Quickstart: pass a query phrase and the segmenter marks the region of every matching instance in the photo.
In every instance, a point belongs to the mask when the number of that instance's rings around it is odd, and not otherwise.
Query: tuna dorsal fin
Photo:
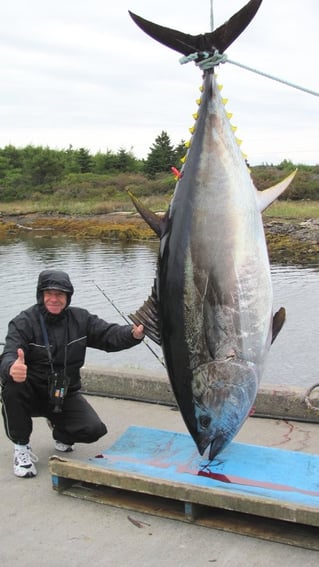
[[[158,308],[156,288],[156,283],[154,283],[151,294],[141,307],[133,314],[129,314],[129,318],[137,325],[143,324],[145,334],[152,340],[159,345],[161,344],[161,338],[159,328],[158,312]]]
[[[198,35],[187,34],[176,30],[155,24],[129,11],[130,16],[139,27],[152,38],[184,55],[189,55],[195,52],[207,51],[213,53],[217,48],[221,54],[243,31],[254,17],[262,1],[263,0],[251,0],[245,6],[234,15],[225,23],[212,32]]]
[[[286,312],[285,310],[282,306],[276,313],[273,318],[272,335],[272,339],[271,343],[273,343],[280,331],[285,321],[286,317]]]
[[[143,205],[140,200],[135,197],[129,190],[128,193],[135,207],[145,221],[160,238],[165,231],[166,221],[166,215],[160,216],[155,213]]]
[[[297,169],[280,182],[273,186],[265,190],[261,191],[257,191],[258,208],[261,213],[264,210],[274,202],[288,187],[296,175]]]

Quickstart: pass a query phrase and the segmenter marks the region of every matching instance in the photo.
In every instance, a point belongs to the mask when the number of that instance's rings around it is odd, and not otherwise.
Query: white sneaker
[[[38,462],[38,458],[32,451],[30,445],[15,445],[14,458],[14,474],[21,478],[31,478],[37,476],[37,471],[34,463]]]
[[[73,445],[63,444],[65,443],[55,440],[55,446],[56,450],[60,451],[61,452],[72,452],[73,450]]]

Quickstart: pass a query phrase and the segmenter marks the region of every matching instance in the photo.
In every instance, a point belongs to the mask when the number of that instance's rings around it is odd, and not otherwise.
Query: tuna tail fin
[[[139,27],[152,38],[184,55],[189,55],[193,53],[207,51],[213,54],[217,49],[221,54],[229,47],[248,25],[255,15],[262,1],[263,0],[250,0],[245,6],[234,15],[225,23],[212,32],[198,35],[191,35],[169,28],[158,25],[147,20],[129,11],[130,16]]]
[[[165,231],[166,221],[166,216],[160,216],[155,213],[146,207],[128,190],[128,195],[129,195],[135,207],[145,221],[160,238]]]
[[[257,191],[257,196],[259,211],[261,212],[273,203],[288,187],[293,180],[297,172],[297,169],[280,182],[273,186],[265,190],[261,191]]]

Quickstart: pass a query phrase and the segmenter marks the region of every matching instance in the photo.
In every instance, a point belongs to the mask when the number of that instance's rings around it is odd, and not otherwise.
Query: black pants
[[[28,444],[32,431],[32,417],[42,416],[48,419],[54,428],[52,434],[54,439],[70,445],[77,442],[86,443],[94,442],[107,433],[107,429],[95,411],[79,391],[69,392],[63,402],[62,412],[55,413],[48,397],[48,388],[46,383],[34,384],[28,380],[21,383],[15,382],[11,379],[5,381],[2,387],[2,412],[6,434],[11,441],[18,444]]]

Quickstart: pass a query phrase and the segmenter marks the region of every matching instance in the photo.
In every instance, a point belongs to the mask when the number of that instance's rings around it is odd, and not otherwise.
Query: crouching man
[[[74,289],[68,274],[59,270],[44,270],[39,275],[36,295],[37,303],[23,311],[10,322],[0,366],[2,406],[2,412],[6,434],[14,444],[14,474],[19,477],[27,478],[34,477],[37,473],[35,465],[37,459],[31,449],[30,438],[32,431],[32,417],[39,416],[45,417],[52,427],[52,433],[56,450],[65,452],[73,450],[74,442],[92,443],[107,433],[107,428],[95,411],[79,391],[81,386],[80,368],[84,365],[86,348],[90,347],[110,352],[118,351],[138,345],[144,337],[143,326],[120,325],[107,322],[83,308],[69,306]]]

